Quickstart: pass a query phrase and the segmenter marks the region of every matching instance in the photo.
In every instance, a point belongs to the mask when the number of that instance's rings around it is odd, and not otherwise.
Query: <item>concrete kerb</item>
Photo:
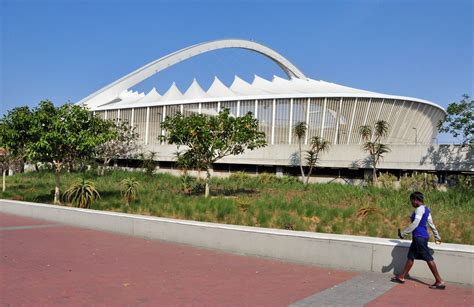
[[[8,200],[0,200],[0,212],[41,219],[71,225],[152,239],[174,242],[234,253],[264,257],[293,262],[355,271],[392,273],[402,271],[410,241],[401,240],[295,231],[199,222],[84,209]],[[474,245],[444,244],[438,246],[429,244],[435,255],[435,259],[441,274],[446,281],[474,285]],[[412,277],[423,278],[433,278],[426,265],[420,262],[414,266],[410,273]]]

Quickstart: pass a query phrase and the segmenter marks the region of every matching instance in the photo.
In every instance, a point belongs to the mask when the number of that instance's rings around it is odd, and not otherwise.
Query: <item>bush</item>
[[[152,175],[156,168],[156,163],[155,159],[157,155],[157,152],[153,152],[149,151],[151,152],[146,152],[140,153],[138,157],[141,161],[141,166],[145,169],[145,173],[148,175]]]
[[[390,189],[392,189],[396,187],[395,184],[397,181],[397,177],[394,175],[387,172],[388,173],[383,173],[379,175],[378,180],[378,181],[382,187]]]
[[[433,174],[427,173],[415,173],[410,176],[405,176],[401,178],[400,182],[401,188],[407,191],[426,191],[424,192],[435,190],[437,186],[437,176]]]
[[[92,204],[96,199],[100,198],[100,194],[95,187],[95,184],[91,181],[87,181],[83,178],[82,180],[74,183],[66,190],[64,194],[67,200],[67,201],[80,208],[90,208]]]
[[[244,172],[239,171],[239,172],[232,173],[229,177],[229,180],[232,181],[237,182],[235,183],[242,184],[247,182],[251,179],[250,175]]]
[[[139,186],[139,182],[133,177],[131,178],[126,178],[121,181],[121,187],[122,185],[121,193],[122,197],[126,202],[126,206],[130,206],[131,202],[137,197],[137,193]]]
[[[195,178],[188,175],[184,175],[180,177],[181,184],[181,188],[184,194],[190,194],[193,189],[194,183],[195,185],[196,180]]]
[[[448,177],[448,181],[458,189],[462,190],[471,191],[474,189],[474,176],[470,175],[453,175]]]
[[[257,178],[258,183],[262,185],[266,185],[278,182],[279,180],[279,178],[274,174],[266,173],[262,173],[258,175]]]

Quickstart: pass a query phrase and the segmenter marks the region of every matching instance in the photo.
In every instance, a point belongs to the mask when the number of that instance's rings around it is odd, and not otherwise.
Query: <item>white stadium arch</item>
[[[180,50],[158,59],[140,68],[97,91],[78,102],[78,104],[86,104],[90,107],[94,107],[106,101],[111,101],[119,96],[119,94],[159,72],[178,63],[204,53],[216,50],[228,48],[238,48],[253,51],[265,56],[273,61],[281,67],[288,77],[306,79],[306,77],[300,70],[284,57],[275,51],[261,44],[251,41],[239,39],[224,39],[197,44]]]

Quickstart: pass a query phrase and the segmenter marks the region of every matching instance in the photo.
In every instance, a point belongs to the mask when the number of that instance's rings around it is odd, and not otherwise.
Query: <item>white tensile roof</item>
[[[154,88],[146,94],[128,90],[123,91],[117,98],[99,105],[95,110],[105,109],[137,107],[185,103],[215,101],[227,101],[234,100],[284,98],[311,97],[366,97],[396,99],[406,99],[406,97],[395,96],[362,90],[320,80],[296,78],[286,79],[276,76],[270,81],[256,75],[250,84],[237,76],[235,76],[230,88],[225,85],[216,77],[207,91],[202,88],[195,78],[183,95],[174,82],[166,92],[161,96]],[[412,99],[426,103],[433,104],[428,102],[417,99]]]

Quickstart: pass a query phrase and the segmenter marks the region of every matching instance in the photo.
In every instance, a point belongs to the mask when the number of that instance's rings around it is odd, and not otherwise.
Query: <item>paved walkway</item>
[[[404,285],[398,285],[388,282],[390,275],[376,274],[362,274],[224,253],[164,242],[143,239],[57,224],[50,222],[4,214],[0,214],[0,305],[93,305],[230,306],[383,306],[389,305],[398,306],[474,306],[473,287],[449,284],[446,291],[431,290],[421,281],[409,281]]]

